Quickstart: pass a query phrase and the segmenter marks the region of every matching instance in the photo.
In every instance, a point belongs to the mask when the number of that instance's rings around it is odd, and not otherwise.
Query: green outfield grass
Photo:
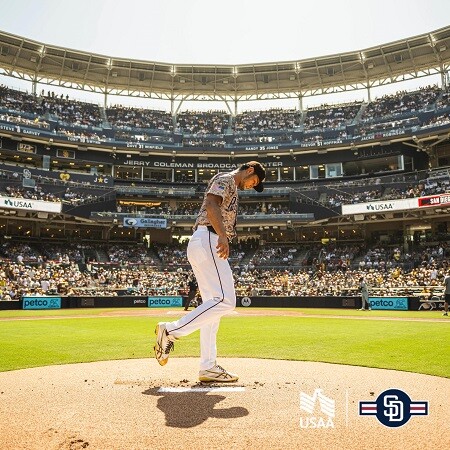
[[[219,355],[223,357],[245,357],[316,361],[400,370],[450,377],[450,322],[438,322],[386,320],[386,317],[411,318],[442,318],[440,312],[409,311],[405,312],[303,309],[304,314],[336,315],[343,316],[338,318],[320,317],[268,316],[229,316],[222,319],[218,340]],[[119,310],[113,309],[88,309],[41,311],[0,311],[0,317],[8,317],[12,320],[0,321],[0,371],[47,365],[118,359],[153,357],[154,323],[163,320],[175,320],[177,316],[166,316],[162,310],[160,317],[96,317],[99,313]],[[174,357],[199,356],[198,332],[177,342]],[[56,319],[26,320],[14,320],[14,317],[45,316],[64,316]],[[354,316],[366,316],[371,314],[381,320],[350,320]],[[279,309],[280,312],[300,311],[298,309]],[[80,318],[69,318],[64,315],[87,316]]]

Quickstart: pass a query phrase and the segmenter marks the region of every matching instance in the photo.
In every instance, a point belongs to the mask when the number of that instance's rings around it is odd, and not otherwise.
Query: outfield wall
[[[183,308],[188,297],[174,296],[158,296],[154,297],[142,296],[123,296],[101,297],[88,296],[82,297],[25,297],[18,301],[0,301],[0,310],[20,310],[55,309],[100,308],[148,307],[153,308],[176,307]],[[263,296],[261,297],[237,297],[237,306],[252,308],[268,307],[273,308],[281,307],[286,308],[323,308],[356,309],[361,307],[361,297],[357,296],[325,297],[283,297]],[[371,297],[369,301],[378,303],[373,305],[373,309],[396,310],[418,310],[421,303],[419,297]]]

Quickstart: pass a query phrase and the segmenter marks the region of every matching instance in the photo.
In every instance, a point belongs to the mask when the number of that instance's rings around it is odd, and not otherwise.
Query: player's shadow
[[[142,393],[146,395],[158,396],[157,406],[165,415],[166,425],[170,427],[185,428],[189,428],[197,426],[203,423],[209,418],[218,418],[229,419],[247,416],[249,412],[246,408],[240,407],[220,408],[215,410],[215,405],[227,397],[220,395],[211,395],[206,392],[184,392],[180,393],[166,392],[158,392],[158,388],[151,388]]]

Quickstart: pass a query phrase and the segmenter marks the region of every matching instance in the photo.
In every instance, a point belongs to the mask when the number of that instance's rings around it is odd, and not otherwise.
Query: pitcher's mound
[[[161,368],[154,359],[115,361],[45,367],[0,373],[0,432],[2,449],[200,449],[204,448],[267,449],[281,448],[326,449],[396,448],[449,449],[450,379],[396,371],[308,362],[223,358],[219,362],[227,369],[240,375],[238,383],[209,385],[197,383],[198,358],[171,358],[167,366]],[[381,393],[390,388],[402,389],[414,401],[429,402],[429,415],[413,415],[403,427],[390,428],[381,424],[375,415],[359,416],[359,401],[374,402]],[[394,402],[386,412],[410,414]]]

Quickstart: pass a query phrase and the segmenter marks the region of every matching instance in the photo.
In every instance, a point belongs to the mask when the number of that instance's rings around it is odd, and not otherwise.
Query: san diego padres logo
[[[400,427],[406,424],[413,415],[428,415],[428,401],[412,401],[408,394],[398,389],[390,389],[381,393],[378,397],[375,402],[365,401],[359,402],[359,415],[375,415],[380,423],[388,427]]]

